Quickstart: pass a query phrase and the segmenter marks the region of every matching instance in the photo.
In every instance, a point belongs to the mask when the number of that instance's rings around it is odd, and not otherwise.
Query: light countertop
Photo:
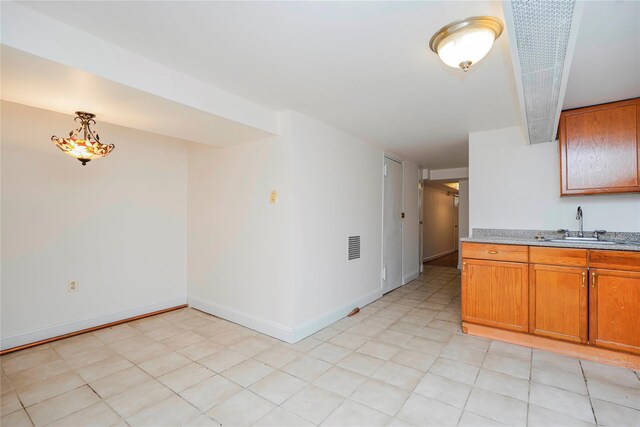
[[[487,243],[492,244],[504,244],[534,246],[568,248],[577,248],[607,250],[630,251],[640,251],[640,239],[637,241],[628,239],[637,238],[637,233],[611,233],[603,238],[620,243],[615,244],[604,244],[592,241],[578,242],[553,242],[548,240],[562,237],[554,231],[542,230],[503,230],[473,229],[473,237],[467,237],[459,239],[463,242]],[[540,234],[545,237],[545,240],[538,240],[533,236]]]

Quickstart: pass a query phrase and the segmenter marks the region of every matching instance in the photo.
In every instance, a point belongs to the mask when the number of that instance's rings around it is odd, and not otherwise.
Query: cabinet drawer
[[[503,261],[520,262],[527,263],[529,256],[529,246],[494,244],[479,243],[463,242],[462,249],[462,257],[465,258]]]
[[[537,247],[531,246],[529,254],[529,262],[532,264],[538,264],[562,266],[587,267],[587,257],[588,251],[584,249],[553,248],[547,247]]]
[[[590,250],[589,259],[589,268],[598,268],[614,270],[640,271],[640,252],[622,251],[596,250]]]

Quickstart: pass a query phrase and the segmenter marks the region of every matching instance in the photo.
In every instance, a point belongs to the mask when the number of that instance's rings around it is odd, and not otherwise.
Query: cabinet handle
[[[466,262],[463,262],[462,267],[462,272],[464,273],[466,270]]]
[[[596,286],[596,272],[592,272],[592,288],[595,288]]]
[[[582,287],[585,288],[586,286],[586,272],[582,272]]]
[[[490,254],[498,254],[498,251],[492,250],[487,252]]]

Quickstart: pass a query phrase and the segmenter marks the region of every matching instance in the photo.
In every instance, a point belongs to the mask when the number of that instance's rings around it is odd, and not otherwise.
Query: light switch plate
[[[277,192],[276,190],[272,190],[270,194],[270,204],[276,204],[277,200]]]

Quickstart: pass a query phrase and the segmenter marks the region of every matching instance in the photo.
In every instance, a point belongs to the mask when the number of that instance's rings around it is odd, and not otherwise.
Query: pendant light
[[[96,124],[94,119],[95,115],[87,112],[78,111],[74,120],[79,124],[78,128],[69,132],[68,138],[61,138],[54,135],[51,139],[64,153],[79,160],[83,166],[89,161],[106,156],[115,148],[115,144],[102,144],[98,134],[91,130],[90,126]]]

